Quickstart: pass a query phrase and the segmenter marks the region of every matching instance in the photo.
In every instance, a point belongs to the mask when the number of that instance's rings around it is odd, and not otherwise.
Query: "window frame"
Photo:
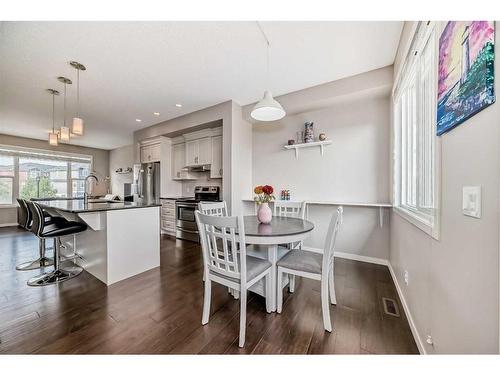
[[[93,155],[83,154],[71,153],[41,149],[30,148],[0,144],[0,154],[9,155],[13,156],[14,160],[13,192],[12,200],[12,204],[0,204],[0,208],[13,208],[17,207],[16,199],[19,198],[20,179],[19,160],[21,158],[34,158],[51,160],[66,161],[66,179],[55,179],[50,181],[59,182],[65,182],[67,186],[67,198],[76,198],[78,197],[73,197],[72,186],[73,179],[71,177],[71,163],[76,162],[85,163],[89,162],[90,166],[89,170],[93,171],[94,164]]]
[[[13,157],[13,172],[12,176],[0,176],[0,178],[11,179],[12,179],[12,188],[11,203],[9,204],[4,204],[0,203],[0,207],[10,207],[15,206],[15,202],[16,196],[15,197],[16,185],[17,187],[16,182],[15,175],[16,177],[16,171],[18,168],[18,162],[16,157]]]
[[[437,22],[420,22],[415,32],[414,37],[401,71],[395,83],[392,95],[393,135],[393,211],[438,241],[440,237],[440,200],[441,190],[440,181],[441,147],[440,138],[436,136],[436,118],[435,114],[437,103],[438,35]],[[408,175],[404,170],[404,152],[402,110],[402,98],[413,78],[417,97],[415,108],[416,112],[415,129],[418,134],[416,139],[415,188],[415,205],[408,204],[403,194],[407,191],[403,184]],[[420,69],[425,66],[420,59],[424,58],[421,52],[428,53],[433,53],[430,57],[433,61],[431,66],[433,79],[431,83],[434,87],[432,95],[425,96],[422,91],[422,86],[427,75],[420,74]],[[430,201],[429,193],[433,191],[433,208],[423,206]],[[430,116],[425,116],[424,109],[432,111]],[[431,50],[424,50],[428,45],[428,43],[432,43]],[[428,155],[433,165],[429,166]],[[431,123],[424,123],[427,118]],[[426,146],[429,153],[425,152]],[[428,172],[428,168],[434,169]]]

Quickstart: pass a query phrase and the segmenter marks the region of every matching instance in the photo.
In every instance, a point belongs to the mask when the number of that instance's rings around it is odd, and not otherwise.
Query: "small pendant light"
[[[255,105],[251,113],[251,117],[257,120],[262,121],[275,121],[280,119],[284,117],[286,113],[282,106],[273,97],[269,90],[265,90],[263,98]],[[266,42],[267,46],[267,85],[269,88],[269,53],[270,43],[259,22],[257,20],[257,24]]]
[[[86,67],[82,64],[78,62],[72,60],[69,64],[77,70],[77,108],[76,117],[73,118],[72,127],[72,133],[76,135],[83,135],[84,131],[84,127],[83,120],[79,115],[80,106],[79,101],[79,75],[80,71],[85,71]]]
[[[56,131],[55,130],[55,96],[60,94],[57,90],[51,89],[47,89],[47,93],[48,91],[52,96],[52,132],[49,133],[49,138],[48,140],[50,145],[54,146],[58,146],[58,135]]]
[[[69,127],[66,126],[66,98],[67,86],[68,84],[72,84],[72,82],[69,78],[63,77],[58,77],[58,80],[63,83],[64,83],[64,99],[63,104],[63,125],[60,129],[60,137],[61,141],[69,142],[70,140],[70,131]]]

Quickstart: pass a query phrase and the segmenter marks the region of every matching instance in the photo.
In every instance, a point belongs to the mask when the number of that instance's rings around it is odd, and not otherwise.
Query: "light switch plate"
[[[481,186],[463,186],[463,200],[462,207],[464,215],[479,218],[481,217],[481,208],[482,204],[481,193]]]

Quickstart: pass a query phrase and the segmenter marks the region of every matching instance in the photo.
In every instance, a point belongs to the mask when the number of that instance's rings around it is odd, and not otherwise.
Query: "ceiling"
[[[243,105],[259,100],[266,85],[266,45],[256,22],[0,22],[0,133],[42,139],[46,139],[51,127],[51,97],[44,89],[53,88],[63,91],[62,84],[55,79],[61,75],[69,77],[76,83],[76,72],[68,63],[71,59],[85,64],[88,70],[81,74],[81,113],[86,125],[84,136],[70,140],[74,144],[109,149],[132,143],[133,131],[231,99]],[[261,22],[271,44],[269,87],[275,96],[379,68],[393,63],[402,28],[402,22]],[[67,106],[68,122],[75,113],[76,88],[74,84],[68,88]],[[56,106],[58,126],[62,123],[62,97],[58,97]]]

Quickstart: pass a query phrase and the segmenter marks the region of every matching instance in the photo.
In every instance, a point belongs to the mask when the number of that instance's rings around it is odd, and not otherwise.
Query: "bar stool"
[[[32,270],[53,265],[53,260],[45,256],[46,247],[45,244],[45,239],[41,238],[39,241],[39,258],[33,261],[25,262],[16,266],[16,270],[24,271],[27,270]],[[18,218],[18,224],[26,230],[31,231],[32,221],[32,215],[30,210],[29,210],[25,200],[17,198],[17,201],[19,205]],[[58,217],[53,217],[44,211],[44,216],[45,224],[48,225],[52,224],[55,221],[62,219]]]
[[[79,275],[83,270],[80,266],[61,267],[60,244],[59,237],[74,234],[87,230],[87,225],[83,223],[73,221],[69,221],[63,218],[52,222],[47,226],[45,222],[42,209],[39,204],[31,201],[25,201],[31,213],[33,219],[33,223],[30,230],[38,237],[42,239],[52,238],[54,242],[54,257],[53,261],[54,267],[53,271],[44,273],[36,277],[30,279],[27,284],[30,286],[41,286],[55,284],[70,279]]]

